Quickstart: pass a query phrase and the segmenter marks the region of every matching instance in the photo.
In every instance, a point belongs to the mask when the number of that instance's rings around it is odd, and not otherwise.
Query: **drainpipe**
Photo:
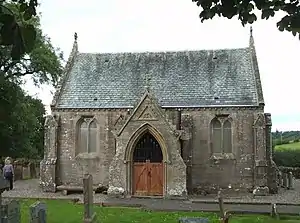
[[[253,126],[253,151],[252,155],[253,169],[253,189],[255,189],[257,180],[256,181],[257,175],[256,170],[257,172],[256,163],[256,155],[257,139],[257,130],[255,126]]]
[[[177,115],[176,116],[176,130],[181,130],[181,110],[180,108],[176,110]],[[180,150],[181,156],[183,159],[183,143],[181,139],[180,140]]]
[[[177,130],[181,130],[181,109],[179,109],[181,108],[177,109],[177,117],[176,128]]]

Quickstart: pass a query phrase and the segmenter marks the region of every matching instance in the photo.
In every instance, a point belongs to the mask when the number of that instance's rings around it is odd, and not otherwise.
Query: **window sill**
[[[79,159],[98,159],[99,157],[97,153],[81,153],[79,154],[74,158]]]
[[[218,161],[219,160],[234,160],[235,158],[234,154],[232,153],[213,153],[211,157],[209,158],[212,160]]]

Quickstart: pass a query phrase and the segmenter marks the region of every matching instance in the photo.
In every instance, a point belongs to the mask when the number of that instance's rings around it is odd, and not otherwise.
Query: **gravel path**
[[[33,198],[56,199],[79,199],[82,203],[83,199],[83,194],[71,194],[66,196],[59,192],[55,193],[44,193],[39,186],[39,179],[32,179],[30,180],[26,180],[16,181],[13,191],[5,191],[2,195],[3,197],[12,198]],[[275,195],[266,196],[254,197],[250,195],[243,195],[224,199],[224,203],[267,203],[290,204],[300,204],[300,180],[295,180],[295,190],[285,190],[281,189],[279,193]],[[139,200],[144,202],[146,200],[146,202],[154,199],[115,199],[109,198],[105,195],[101,194],[94,194],[94,203],[113,202],[121,201],[120,202],[125,201],[132,204],[137,203]],[[193,203],[212,203],[216,202],[216,197],[207,197],[204,196],[200,197],[190,197],[188,202]],[[183,203],[183,201],[175,201],[179,202]],[[164,200],[162,199],[155,199],[157,200]]]
[[[48,193],[42,192],[42,191],[39,185],[39,180],[37,179],[31,179],[29,180],[24,180],[16,181],[14,185],[14,189],[10,191],[4,191],[2,195],[3,198],[32,198],[53,199],[78,199],[83,202],[83,195],[81,194],[71,194],[66,196],[61,193],[62,192],[52,193]],[[102,202],[106,199],[106,195],[98,194],[94,195],[94,199],[100,202]]]
[[[295,204],[299,204],[300,206],[300,179],[296,179],[294,183],[294,189],[292,190],[288,190],[280,188],[279,193],[274,195],[262,196],[253,197],[252,194],[248,194],[234,197],[226,198],[225,197],[224,202],[242,203],[246,202],[247,203],[270,203]],[[208,199],[209,198],[201,197],[191,197],[190,200],[194,202],[207,202],[218,199],[216,197]]]

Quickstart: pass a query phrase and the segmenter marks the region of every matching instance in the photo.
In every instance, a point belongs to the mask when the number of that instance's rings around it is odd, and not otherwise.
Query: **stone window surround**
[[[232,126],[233,122],[232,118],[228,115],[223,114],[225,115],[220,114],[222,115],[217,115],[213,118],[211,119],[210,124],[209,132],[210,140],[209,148],[211,153],[210,160],[214,160],[217,164],[219,160],[235,160],[236,158],[233,152],[233,130]],[[213,134],[212,127],[212,123],[214,120],[218,120],[221,124],[222,131],[222,145],[223,143],[223,124],[227,121],[229,121],[231,125],[231,153],[224,153],[226,152],[219,153],[215,153],[213,152],[212,139]]]
[[[76,121],[75,130],[75,159],[99,159],[99,140],[100,134],[99,136],[100,131],[100,127],[99,123],[95,117],[96,116],[91,116],[83,115]],[[91,122],[95,121],[96,123],[97,134],[96,143],[96,152],[89,152],[77,153],[77,152],[79,149],[80,144],[78,135],[80,131],[80,125],[85,119],[89,119],[88,124],[88,126]]]

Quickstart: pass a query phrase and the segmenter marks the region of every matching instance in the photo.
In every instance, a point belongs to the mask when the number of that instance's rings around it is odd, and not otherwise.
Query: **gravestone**
[[[12,200],[6,203],[7,204],[2,204],[2,214],[1,214],[2,219],[1,223],[21,223],[21,217],[20,206],[19,202],[15,200]]]
[[[46,206],[45,204],[40,202],[37,202],[30,206],[30,223],[46,223]]]
[[[276,204],[271,204],[271,217],[277,219],[279,219],[279,214],[278,216],[277,208]]]
[[[24,180],[29,179],[30,179],[31,174],[30,173],[30,168],[28,164],[27,166],[23,166],[22,169],[22,179],[26,179]]]
[[[283,173],[283,188],[287,188],[288,184],[288,177],[287,173]]]
[[[38,178],[40,177],[40,165],[37,165],[35,166],[36,178]]]
[[[22,174],[23,176],[22,172],[23,168],[21,163],[17,161],[15,161],[13,167],[14,165],[14,181],[21,180],[22,180]]]
[[[5,190],[9,189],[9,182],[6,180],[1,176],[0,177],[0,207],[1,207],[2,201],[2,194]],[[1,215],[1,208],[0,209],[0,217]]]
[[[83,179],[83,183],[84,209],[84,218],[83,222],[86,223],[92,223],[96,222],[96,214],[93,209],[93,180],[92,175],[88,174],[85,174]]]
[[[288,175],[288,183],[287,188],[291,190],[294,188],[294,181],[292,172],[289,172]]]
[[[218,193],[218,200],[220,212],[220,222],[224,223],[228,223],[229,222],[229,218],[232,216],[226,211],[225,212],[223,198],[221,190],[219,190]]]
[[[28,166],[30,171],[30,178],[36,179],[35,178],[37,177],[36,171],[36,167],[35,163],[31,162],[30,162]]]
[[[180,218],[179,219],[179,223],[209,223],[209,219],[205,218],[197,217],[182,217]]]
[[[283,173],[279,172],[278,177],[278,186],[281,187],[283,186],[283,179],[282,174]]]

